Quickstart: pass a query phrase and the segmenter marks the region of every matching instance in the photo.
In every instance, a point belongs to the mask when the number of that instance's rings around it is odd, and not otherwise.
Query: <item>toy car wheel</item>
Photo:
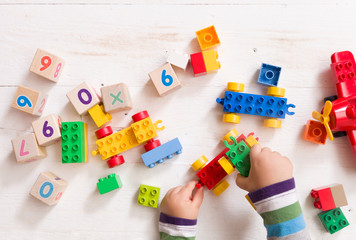
[[[275,118],[271,118],[269,119],[265,119],[264,121],[264,125],[265,127],[276,128],[281,128],[281,124],[282,124],[280,120],[278,120]]]
[[[243,92],[244,90],[244,84],[235,82],[228,82],[227,89],[229,91],[239,92]]]
[[[280,97],[284,97],[285,95],[285,89],[277,87],[269,87],[267,91],[267,95],[269,96]]]
[[[218,196],[222,193],[229,187],[229,183],[225,180],[222,181],[215,186],[213,190],[212,190],[215,195]]]
[[[337,95],[332,95],[334,96],[329,96],[324,98],[324,103],[327,101],[333,102],[333,101],[337,100]]]
[[[111,157],[107,162],[107,164],[109,168],[114,168],[112,167],[118,166],[124,163],[125,163],[125,161],[122,155],[118,155]]]
[[[132,116],[132,120],[135,122],[137,122],[146,118],[150,116],[149,115],[147,111],[142,111],[138,113],[136,113],[136,114]]]
[[[208,160],[204,155],[202,156],[191,165],[193,170],[196,171],[197,171],[203,168],[208,161]]]
[[[95,134],[98,140],[99,139],[100,139],[110,135],[114,132],[113,131],[111,127],[112,126],[108,126],[104,127],[96,131]]]
[[[335,138],[337,138],[347,136],[347,132],[345,131],[335,131],[337,132],[333,132],[334,139]]]
[[[151,141],[150,139],[144,147],[146,151],[146,152],[150,151],[155,148],[161,145],[160,141],[159,140],[155,140],[151,139]]]
[[[221,139],[224,144],[225,140],[229,143],[233,140],[230,139],[230,135],[231,136],[235,138],[237,138],[239,134],[237,130],[235,129],[230,130],[222,139]]]
[[[228,114],[224,114],[223,117],[223,122],[235,123],[236,124],[240,123],[240,116],[234,113],[230,113]]]

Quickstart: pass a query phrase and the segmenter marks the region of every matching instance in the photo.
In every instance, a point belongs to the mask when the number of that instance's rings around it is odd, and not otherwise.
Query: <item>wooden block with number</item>
[[[34,133],[30,133],[25,135],[12,139],[12,146],[16,157],[17,163],[23,163],[30,162],[41,159],[46,157],[47,155],[46,149],[44,147],[40,147],[38,144]]]
[[[100,98],[92,86],[86,82],[83,82],[83,83],[79,85],[72,90],[67,94],[67,97],[74,107],[78,113],[78,114],[82,115],[88,112],[89,108],[90,109],[100,102]]]
[[[42,93],[38,91],[29,88],[21,85],[19,85],[13,102],[12,105],[13,108],[35,115],[40,116],[42,113],[47,101],[48,96],[46,93]]]
[[[30,192],[30,195],[49,205],[53,205],[57,203],[60,199],[61,198],[63,193],[67,186],[67,182],[54,174],[50,172],[42,172],[37,179],[35,183]]]
[[[100,88],[104,107],[106,112],[111,113],[117,112],[120,111],[132,109],[132,103],[129,91],[127,85],[124,83],[120,83],[108,86],[107,86]]]
[[[44,117],[32,122],[32,127],[39,145],[42,146],[47,146],[59,141],[61,138],[61,130],[60,132],[61,121],[60,117],[55,114],[51,114],[45,117]]]
[[[65,64],[64,60],[55,55],[40,49],[37,49],[35,56],[30,67],[30,71],[43,77],[54,82],[58,81],[63,69]]]
[[[149,74],[150,77],[159,95],[162,96],[166,95],[175,90],[180,88],[181,84],[176,75],[170,63],[168,63],[163,66],[157,69],[150,73]]]

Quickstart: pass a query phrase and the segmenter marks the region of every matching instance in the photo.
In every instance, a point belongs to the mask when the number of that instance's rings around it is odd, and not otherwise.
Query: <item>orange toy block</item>
[[[40,116],[42,113],[47,101],[48,95],[21,85],[17,89],[16,93],[15,98],[12,104],[12,107],[21,111],[35,115]]]
[[[59,116],[55,114],[51,114],[47,116],[32,122],[32,127],[39,145],[42,146],[47,146],[59,141],[61,137],[61,131],[60,133],[61,124],[61,120]]]
[[[54,174],[50,172],[44,172],[39,175],[39,176],[36,181],[30,192],[30,196],[31,195],[44,203],[48,205],[53,205],[57,203],[61,198],[63,193],[67,186],[68,185],[66,181],[60,178]]]
[[[149,76],[153,83],[159,95],[162,96],[166,95],[170,93],[175,90],[179,89],[181,86],[181,84],[176,75],[171,65],[171,64],[168,63],[163,66],[157,69],[150,73],[149,72]]]
[[[304,140],[320,144],[324,144],[325,145],[327,137],[327,133],[325,128],[323,124],[319,122],[313,120],[309,120],[306,125],[304,130],[303,137]]]
[[[213,24],[212,26],[205,28],[196,32],[197,39],[201,48],[202,51],[220,46],[220,41],[215,28]]]
[[[63,69],[65,64],[64,60],[55,55],[40,49],[37,49],[36,53],[33,60],[29,70],[34,73],[54,82],[58,81]]]
[[[41,159],[46,157],[47,155],[46,149],[44,147],[40,147],[38,144],[34,133],[28,133],[30,134],[23,135],[11,140],[12,144],[13,150],[16,157],[17,163],[23,163],[30,162]]]
[[[83,82],[83,83],[79,85],[72,90],[66,95],[69,100],[73,105],[79,115],[82,115],[88,112],[88,110],[95,106],[96,104],[100,103],[100,98],[92,86],[86,82]]]

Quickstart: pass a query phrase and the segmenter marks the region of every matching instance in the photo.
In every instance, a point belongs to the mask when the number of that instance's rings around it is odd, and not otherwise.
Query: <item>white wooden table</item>
[[[159,210],[136,205],[138,190],[140,183],[161,187],[161,200],[168,189],[196,178],[189,165],[204,153],[210,161],[223,147],[220,138],[234,126],[240,133],[255,132],[260,139],[260,143],[290,157],[293,162],[297,188],[307,225],[313,239],[354,239],[356,235],[354,207],[356,203],[356,169],[347,138],[340,138],[323,146],[304,141],[301,137],[306,121],[310,119],[312,111],[322,109],[322,98],[337,93],[329,68],[331,54],[337,51],[350,50],[356,54],[355,1],[315,1],[297,0],[289,1],[233,0],[178,1],[162,4],[162,1],[76,0],[49,1],[39,0],[20,1],[0,0],[0,99],[1,103],[0,128],[0,239],[138,239],[157,239]],[[108,169],[105,162],[90,155],[88,165],[62,165],[60,143],[47,147],[48,158],[27,164],[17,164],[11,148],[11,138],[32,131],[31,122],[37,118],[10,108],[18,84],[22,84],[49,93],[50,97],[43,114],[58,113],[64,121],[81,120],[64,95],[83,81],[91,82],[99,91],[100,86],[124,81],[128,85],[133,99],[134,107],[131,111],[113,114],[112,126],[118,129],[128,126],[133,114],[142,110],[148,110],[153,120],[162,119],[167,130],[159,133],[159,138],[163,143],[178,136],[184,149],[182,154],[152,169],[145,168],[139,156],[144,152],[142,146],[123,153],[127,163],[114,169]],[[295,115],[286,117],[280,130],[263,128],[263,118],[243,114],[240,125],[222,123],[222,107],[215,102],[216,97],[221,97],[228,81],[245,82],[245,92],[265,94],[266,88],[256,84],[259,69],[262,62],[283,67],[279,86],[286,88],[288,101],[296,105]],[[227,178],[231,187],[218,198],[207,190],[198,221],[198,239],[264,239],[265,233],[262,221],[244,198],[245,192],[234,186],[235,173]],[[185,72],[178,70],[176,72],[183,85],[181,89],[165,97],[159,97],[147,74],[165,63],[165,52],[173,49],[190,53],[199,51],[195,31],[214,24],[222,43],[218,50],[222,67],[217,74],[194,78],[191,67]],[[313,208],[309,192],[311,188],[336,182],[343,183],[350,205],[342,208],[351,226],[333,235],[326,232],[317,216],[318,210]],[[68,181],[69,185],[58,205],[50,208],[27,194],[41,171],[52,171]],[[60,80],[56,85],[31,73],[28,69],[37,48],[45,49],[64,58],[67,62]],[[124,184],[123,188],[100,196],[96,187],[97,179],[114,172],[119,174]],[[95,149],[94,125],[90,117],[82,117],[89,125],[89,150]]]

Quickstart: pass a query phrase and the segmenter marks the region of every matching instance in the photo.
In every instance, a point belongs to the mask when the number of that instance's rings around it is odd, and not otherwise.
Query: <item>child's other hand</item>
[[[259,144],[255,144],[252,148],[250,152],[250,157],[251,165],[250,172],[248,177],[244,177],[238,173],[236,180],[237,186],[249,192],[251,192],[270,185],[276,183],[289,179],[293,177],[293,166],[291,162],[287,157],[283,157],[280,153],[276,152],[272,152],[269,148],[262,148]]]
[[[202,203],[204,194],[203,193],[203,187],[193,192],[198,181],[191,181],[184,186],[180,186],[170,189],[166,194],[161,203],[161,212],[174,217],[190,219],[197,219],[200,207]]]

